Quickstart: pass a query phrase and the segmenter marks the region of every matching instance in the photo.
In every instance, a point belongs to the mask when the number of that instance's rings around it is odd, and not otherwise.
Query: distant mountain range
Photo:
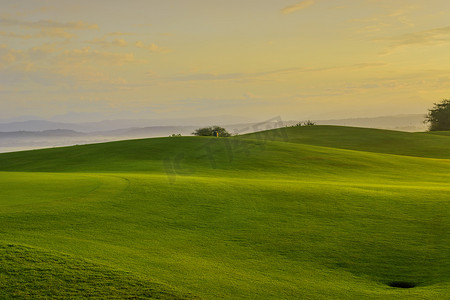
[[[171,119],[128,119],[106,120],[91,122],[57,122],[49,120],[34,119],[26,120],[20,117],[16,118],[12,121],[2,122],[0,121],[0,132],[23,131],[41,131],[61,129],[71,130],[80,132],[91,133],[126,129],[130,128],[161,127],[196,127],[209,125],[213,124],[222,126],[227,124],[242,123],[248,123],[252,121],[244,117],[222,116],[216,116],[214,117],[191,118]]]
[[[242,134],[282,126],[291,126],[301,121],[271,121],[266,123],[238,122],[231,124],[224,124],[220,122],[214,122],[213,118],[202,118],[204,119],[164,120],[108,120],[96,122],[72,123],[55,122],[46,120],[28,120],[0,123],[0,152],[6,152],[39,148],[91,143],[137,138],[160,137],[168,136],[172,134],[191,135],[196,128],[209,125],[219,125],[225,127],[229,132]],[[423,124],[424,116],[420,114],[408,115],[386,116],[371,118],[362,118],[327,120],[311,120],[320,125],[335,125],[376,128],[406,131],[424,131],[427,127]],[[170,124],[170,122],[177,123],[171,126],[160,124]],[[184,121],[186,125],[177,125]]]
[[[4,132],[0,132],[0,139],[15,138],[20,138],[41,137],[68,137],[81,136],[85,136],[86,134],[78,132],[72,130],[60,129],[54,129],[56,130],[34,131],[20,131]]]

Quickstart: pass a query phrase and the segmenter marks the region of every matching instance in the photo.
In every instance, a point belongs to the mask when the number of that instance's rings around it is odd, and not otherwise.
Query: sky
[[[450,96],[450,2],[446,0],[229,0],[94,0],[0,0],[0,121],[26,115],[49,119],[53,117],[86,120],[133,118],[174,118],[230,115],[259,120],[280,116],[287,120],[328,119],[424,113],[432,104]]]

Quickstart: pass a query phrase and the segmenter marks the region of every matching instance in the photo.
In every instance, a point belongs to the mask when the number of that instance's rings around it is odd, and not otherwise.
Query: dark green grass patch
[[[190,299],[194,296],[184,295],[167,286],[137,277],[129,272],[119,271],[81,259],[59,253],[52,252],[15,244],[0,244],[0,289],[2,298],[56,298],[60,299],[77,298],[113,298],[184,299]]]

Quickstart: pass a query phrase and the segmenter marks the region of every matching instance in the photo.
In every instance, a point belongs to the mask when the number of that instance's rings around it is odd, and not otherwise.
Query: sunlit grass
[[[427,141],[404,155],[381,142],[364,151],[355,151],[357,140],[373,134],[374,140],[384,135],[388,141],[401,133],[360,129],[360,135],[353,135],[353,146],[340,140],[350,129],[337,127],[318,127],[314,129],[289,128],[289,141],[266,141],[250,136],[242,144],[231,140],[190,137],[140,140],[35,151],[0,155],[0,228],[1,250],[11,258],[1,260],[0,269],[1,285],[8,286],[7,295],[16,295],[21,285],[34,288],[36,295],[75,295],[64,270],[75,270],[86,291],[100,294],[145,296],[146,282],[157,283],[151,291],[171,297],[181,297],[188,294],[208,298],[324,298],[444,298],[450,285],[450,212],[448,178],[449,161],[432,150],[444,147],[447,137],[417,134],[409,138]],[[24,263],[20,256],[39,255],[39,265],[33,265],[23,274]],[[389,287],[396,282],[414,283],[414,288]],[[319,144],[310,134],[327,138],[328,147]],[[59,282],[62,286],[57,291],[44,282]],[[33,281],[41,273],[45,274],[43,282]],[[7,275],[8,270],[17,270],[15,276]],[[311,144],[299,143],[308,138]],[[99,278],[95,283],[88,278]]]

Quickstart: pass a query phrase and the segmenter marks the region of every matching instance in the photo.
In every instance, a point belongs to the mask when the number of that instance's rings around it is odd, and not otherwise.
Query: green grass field
[[[449,299],[450,277],[450,134],[411,133],[333,126],[312,126],[287,128],[230,138],[187,137],[146,139],[0,154],[0,289],[2,297],[61,298],[97,297],[102,298],[217,299]],[[398,288],[389,285],[410,285],[414,288]]]

